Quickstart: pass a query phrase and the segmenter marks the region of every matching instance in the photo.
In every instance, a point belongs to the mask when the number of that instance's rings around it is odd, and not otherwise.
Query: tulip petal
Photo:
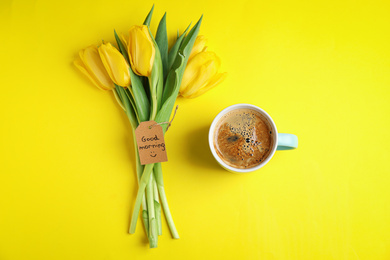
[[[203,51],[207,48],[206,46],[207,40],[205,36],[201,35],[196,38],[196,39],[190,55],[189,58],[189,60],[195,56],[197,54]]]
[[[89,75],[89,77],[94,79],[93,82],[99,84],[100,88],[105,89],[107,90],[112,89],[115,87],[106,70],[101,60],[96,46],[90,46],[85,49],[80,51],[79,54],[81,60],[84,66],[84,67]]]
[[[189,67],[190,62],[188,62],[183,75],[180,87],[180,93],[185,92],[195,78],[197,76],[198,72],[197,70],[192,68],[193,67]]]
[[[130,81],[129,66],[126,61],[122,54],[113,46],[109,43],[101,45],[98,50],[100,57],[107,72],[111,78],[116,84],[120,86],[125,87],[129,86],[131,83]]]
[[[217,73],[220,67],[220,60],[215,53],[211,52],[202,52],[197,54],[194,58],[190,60],[187,66],[186,71],[191,74],[187,80],[189,80],[186,86],[181,93],[185,93],[185,95],[189,96],[205,86],[206,86],[207,82],[214,77]]]
[[[215,68],[215,63],[212,59],[205,64],[200,67],[196,76],[193,80],[190,85],[185,91],[186,95],[191,95],[195,92],[204,87],[210,79],[211,78],[218,72]]]
[[[129,34],[128,49],[129,57],[132,69],[137,75],[144,76],[149,76],[151,73],[153,65],[155,54],[155,48],[148,29],[144,24],[143,26],[134,26],[130,29]]]
[[[94,77],[92,77],[85,67],[83,63],[80,58],[77,58],[73,63],[86,77],[90,79],[90,80],[95,86],[101,90],[108,90],[110,89],[106,88],[98,83]]]
[[[218,72],[221,63],[219,59],[214,52],[201,52],[196,55],[190,60],[189,60],[184,73],[181,85],[180,93],[190,91],[190,89],[196,88],[198,89]],[[199,70],[202,68],[202,71]]]
[[[226,72],[224,73],[219,73],[212,78],[208,83],[207,85],[191,95],[187,96],[183,96],[183,97],[188,98],[194,98],[199,96],[203,94],[209,90],[217,86],[218,85],[226,78],[227,74]]]

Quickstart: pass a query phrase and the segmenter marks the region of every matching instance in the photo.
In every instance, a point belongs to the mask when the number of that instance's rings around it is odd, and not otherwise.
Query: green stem
[[[146,232],[147,235],[149,232],[149,225],[148,214],[147,210],[143,210],[142,213],[142,217]],[[148,238],[149,240],[149,235]]]
[[[161,163],[156,163],[154,169],[155,178],[157,183],[157,187],[159,192],[160,197],[162,206],[166,217],[167,222],[171,232],[173,238],[178,239],[179,237],[178,233],[175,226],[168,204],[165,192],[164,185],[162,177],[162,170]]]
[[[153,178],[153,183],[155,207],[155,212],[157,221],[158,235],[162,235],[162,229],[161,212],[161,207],[159,199],[159,195],[157,185],[155,178]]]
[[[135,232],[136,226],[137,221],[143,196],[145,191],[145,189],[150,179],[150,176],[152,172],[154,165],[155,164],[149,164],[145,165],[143,173],[139,183],[139,187],[137,193],[136,199],[134,207],[130,226],[129,233],[132,234]]]
[[[135,151],[136,163],[137,179],[138,185],[140,180],[141,179],[143,170],[144,170],[144,166],[140,163],[139,153],[136,140],[135,133],[135,129],[133,126],[133,139]],[[143,209],[146,209],[146,200],[144,196],[142,203]]]
[[[166,197],[165,190],[163,186],[158,185],[158,188],[161,199],[161,203],[166,217],[167,222],[171,232],[173,238],[175,239],[179,239],[179,235],[177,231],[171,215]]]
[[[136,128],[132,127],[133,133],[133,137],[135,152],[136,162],[136,166],[137,178],[138,186],[140,181],[144,167],[145,166],[141,165],[139,157],[139,153],[135,136],[135,129]],[[144,225],[146,233],[147,234],[149,233],[148,215],[147,209],[146,206],[146,199],[145,194],[143,194],[142,201],[142,213]]]
[[[149,234],[148,232],[150,248],[154,248],[157,247],[157,237],[158,239],[157,230],[157,222],[155,212],[154,198],[153,191],[153,174],[151,174],[150,177],[149,181],[146,187],[147,201],[148,212],[149,224]]]

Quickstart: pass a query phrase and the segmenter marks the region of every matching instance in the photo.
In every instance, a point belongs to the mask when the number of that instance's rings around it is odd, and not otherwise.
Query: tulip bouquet
[[[180,35],[179,35],[169,51],[166,24],[166,13],[160,21],[154,38],[149,27],[154,7],[153,6],[141,27],[136,25],[130,28],[129,36],[119,35],[114,31],[117,47],[107,42],[103,42],[99,47],[91,46],[80,51],[79,56],[73,64],[99,88],[105,90],[112,90],[117,102],[126,114],[132,127],[134,142],[136,144],[135,131],[139,124],[146,121],[153,120],[162,126],[163,134],[167,131],[169,119],[179,92],[182,96],[192,98],[200,95],[218,84],[226,77],[226,73],[218,73],[220,62],[219,58],[212,52],[206,51],[205,38],[198,35],[202,17],[190,30],[190,26]],[[142,218],[151,248],[157,247],[158,235],[162,234],[161,213],[162,206],[173,238],[179,238],[178,234],[169,209],[164,188],[161,163],[154,163],[141,165],[137,146],[135,145],[136,165],[138,184],[138,190],[130,225],[129,233],[134,233],[141,206],[142,208]]]

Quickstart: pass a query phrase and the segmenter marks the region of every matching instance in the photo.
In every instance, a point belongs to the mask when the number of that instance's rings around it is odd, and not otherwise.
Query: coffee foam
[[[273,141],[271,128],[267,120],[258,112],[250,109],[238,109],[230,112],[223,116],[218,123],[215,134],[215,145],[217,152],[223,161],[232,167],[241,168],[249,168],[261,163],[268,155]]]

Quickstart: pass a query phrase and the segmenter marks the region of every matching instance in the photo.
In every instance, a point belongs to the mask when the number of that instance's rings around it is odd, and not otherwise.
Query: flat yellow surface
[[[390,42],[390,5],[388,1],[205,1],[135,1],[123,0],[101,1],[1,0],[0,5],[0,80],[1,90],[0,117],[0,260],[49,259],[272,259],[390,259],[390,151]],[[91,44],[114,40],[113,31],[126,32],[134,24],[141,24],[153,3],[156,4],[151,28],[154,33],[159,20],[166,10],[170,39],[204,14],[200,33],[209,37],[209,50],[215,51],[222,60],[222,70],[230,73],[224,83],[199,98],[191,100],[178,99],[179,110],[166,138],[169,162],[162,164],[168,200],[181,238],[172,240],[165,221],[157,249],[150,250],[140,221],[134,236],[127,233],[137,188],[132,137],[129,123],[110,92],[99,91],[71,64],[79,50]],[[300,141],[298,150],[278,152],[267,166],[251,174],[237,175],[226,172],[215,162],[208,148],[208,128],[216,114],[224,108],[235,103],[250,103],[265,109],[274,119],[279,131],[297,134]]]

